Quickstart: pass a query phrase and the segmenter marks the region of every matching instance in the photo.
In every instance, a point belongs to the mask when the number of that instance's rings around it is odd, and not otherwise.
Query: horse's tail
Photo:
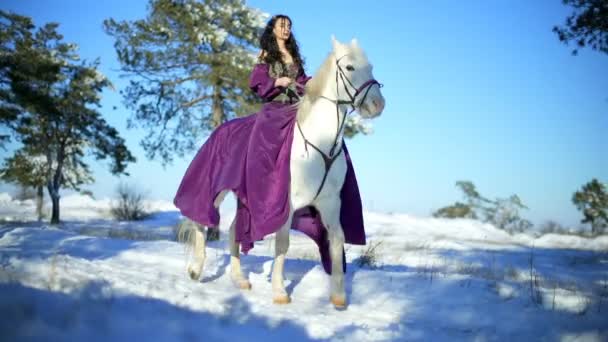
[[[178,227],[177,234],[177,241],[184,244],[185,252],[188,256],[192,252],[195,246],[195,233],[197,230],[201,230],[205,229],[205,227],[187,218],[186,218],[180,222]]]
[[[195,233],[197,229],[205,234],[205,227],[202,225],[193,221],[188,218],[184,218],[179,224],[177,229],[176,238],[179,243],[185,243],[186,253],[190,252],[195,246]],[[229,190],[224,190],[219,193],[216,197],[214,201],[214,208],[219,208]]]
[[[191,279],[198,280],[202,274],[206,255],[205,251],[206,237],[205,227],[187,218],[180,223],[177,234],[177,241],[184,243],[186,259],[188,264],[187,271]]]

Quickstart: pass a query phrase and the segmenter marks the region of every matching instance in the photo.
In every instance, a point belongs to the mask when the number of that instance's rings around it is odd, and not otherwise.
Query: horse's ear
[[[338,50],[339,46],[341,45],[340,42],[337,41],[334,35],[334,34],[331,35],[332,47],[334,52]]]
[[[358,42],[356,38],[353,38],[351,41],[351,46],[354,47],[358,47]]]

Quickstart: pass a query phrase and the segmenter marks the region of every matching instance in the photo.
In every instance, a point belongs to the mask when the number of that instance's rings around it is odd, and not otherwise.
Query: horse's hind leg
[[[231,256],[230,258],[231,278],[233,282],[237,288],[244,289],[248,290],[251,289],[251,283],[243,276],[241,268],[240,260],[239,245],[236,241],[236,223],[237,219],[236,215],[230,227],[230,246]]]
[[[289,233],[292,220],[293,210],[290,210],[287,221],[276,234],[275,239],[275,257],[272,274],[273,302],[276,304],[286,304],[290,302],[290,299],[285,289],[283,276],[284,270],[285,257],[289,247]]]

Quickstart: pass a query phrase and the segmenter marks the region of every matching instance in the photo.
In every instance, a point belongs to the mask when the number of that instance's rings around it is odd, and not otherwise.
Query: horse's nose
[[[372,99],[372,104],[373,104],[375,109],[377,112],[381,112],[384,108],[384,101],[374,99],[373,101]]]

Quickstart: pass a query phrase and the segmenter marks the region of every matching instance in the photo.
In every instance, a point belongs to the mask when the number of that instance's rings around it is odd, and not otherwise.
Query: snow
[[[12,200],[11,196],[9,194],[5,193],[0,193],[0,203],[4,205],[8,205]]]
[[[192,20],[195,22],[199,21],[203,13],[208,17],[222,17],[234,19],[231,23],[233,29],[240,31],[248,27],[259,28],[263,28],[270,15],[267,13],[255,8],[251,8],[242,3],[217,4],[199,3],[186,3],[184,8],[186,13],[191,16]],[[226,27],[219,27],[213,23],[203,25],[194,26],[195,33],[199,44],[214,42],[221,45],[230,35]],[[257,34],[256,30],[245,30],[240,33],[245,35],[246,40],[250,41],[255,40]],[[244,11],[244,15],[241,19],[240,15],[235,15],[235,13],[240,13]]]
[[[273,238],[258,242],[249,255],[242,257],[243,270],[252,284],[252,291],[241,291],[233,286],[228,273],[229,253],[225,238],[233,211],[222,207],[222,241],[209,243],[204,275],[198,283],[187,278],[184,246],[173,241],[173,229],[181,218],[171,203],[164,201],[147,201],[146,206],[153,214],[141,222],[116,222],[108,215],[112,199],[95,199],[80,195],[63,196],[61,211],[64,222],[57,226],[36,222],[33,201],[20,202],[2,192],[0,202],[0,304],[2,340],[116,340],[139,339],[159,341],[191,340],[214,341],[307,341],[311,340],[356,341],[428,340],[437,341],[493,341],[500,340],[607,341],[608,334],[608,240],[606,236],[590,238],[552,234],[539,237],[523,234],[510,235],[490,225],[467,219],[452,220],[370,212],[364,213],[369,246],[347,246],[346,290],[349,304],[345,310],[336,310],[329,302],[329,279],[320,266],[314,244],[301,234],[293,233],[284,276],[293,303],[281,306],[272,304],[270,273],[272,266]],[[361,256],[370,246],[376,246],[373,265],[359,266]]]

